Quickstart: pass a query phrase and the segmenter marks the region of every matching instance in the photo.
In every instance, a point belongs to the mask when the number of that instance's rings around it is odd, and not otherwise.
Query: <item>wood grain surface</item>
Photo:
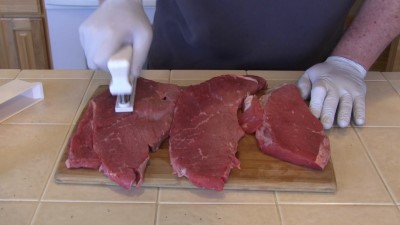
[[[261,152],[258,147],[255,137],[251,135],[245,135],[239,142],[237,157],[240,161],[240,169],[234,168],[231,172],[228,180],[224,188],[226,190],[264,190],[293,191],[316,192],[336,192],[336,181],[332,161],[329,162],[323,171],[314,170],[298,166],[276,159]],[[181,188],[198,188],[193,185],[184,177],[178,178],[173,174],[169,159],[168,148],[168,138],[161,145],[158,151],[150,153],[150,159],[146,169],[144,181],[141,187],[158,187]],[[69,142],[63,150],[63,154],[59,161],[55,176],[56,183],[64,184],[112,185],[117,185],[98,171],[91,169],[66,169],[65,162],[68,156]],[[98,89],[103,89],[103,86]]]

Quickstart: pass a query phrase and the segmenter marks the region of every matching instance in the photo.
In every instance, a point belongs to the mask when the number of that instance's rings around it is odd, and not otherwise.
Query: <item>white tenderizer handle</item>
[[[112,77],[109,87],[110,93],[113,95],[132,95],[132,85],[129,78],[130,74],[130,67],[132,56],[132,45],[127,45],[120,50],[110,58],[107,65]]]

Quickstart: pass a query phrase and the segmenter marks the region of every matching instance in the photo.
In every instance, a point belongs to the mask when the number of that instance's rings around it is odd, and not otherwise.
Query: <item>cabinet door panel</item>
[[[21,68],[35,68],[35,59],[34,50],[33,46],[34,46],[32,34],[32,32],[26,31],[16,31],[15,33],[17,49]]]
[[[26,14],[33,15],[38,15],[41,13],[40,0],[1,0],[0,3],[0,14],[11,15],[19,14],[22,15],[28,15]]]
[[[1,19],[0,28],[0,45],[2,48],[0,55],[0,68],[27,69],[48,69],[49,65],[48,61],[46,43],[44,32],[42,19],[15,18],[13,19]]]
[[[386,69],[386,71],[395,72],[396,70],[396,72],[400,71],[400,36],[399,36],[391,43],[390,48],[390,50],[388,59],[388,63]]]

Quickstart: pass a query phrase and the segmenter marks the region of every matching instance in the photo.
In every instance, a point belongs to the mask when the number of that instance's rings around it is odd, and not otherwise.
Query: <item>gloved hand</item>
[[[314,116],[320,119],[325,129],[331,128],[335,118],[336,111],[338,108],[337,118],[337,122],[340,127],[346,127],[350,122],[352,111],[354,120],[357,125],[364,125],[365,117],[365,98],[367,88],[364,79],[367,71],[359,64],[351,60],[337,56],[330,56],[325,62],[317,64],[308,69],[299,79],[297,84],[301,92],[304,99],[309,98],[311,93],[310,109]]]
[[[79,29],[81,43],[86,56],[88,67],[91,69],[100,69],[104,71],[108,71],[107,62],[111,56],[124,46],[128,44],[133,45],[133,54],[131,66],[131,74],[134,76],[139,76],[144,63],[145,63],[152,39],[152,30],[151,25],[145,13],[140,0],[106,0],[88,19],[83,22]]]

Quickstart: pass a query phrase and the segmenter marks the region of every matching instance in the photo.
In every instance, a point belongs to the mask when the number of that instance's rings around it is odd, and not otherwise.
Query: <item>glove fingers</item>
[[[353,114],[354,120],[357,126],[358,125],[363,125],[365,121],[365,110],[366,106],[365,101],[365,96],[356,96],[354,100],[354,107]]]
[[[322,82],[318,82],[316,83],[315,83],[313,89],[312,87],[311,93],[310,108],[311,112],[315,117],[320,118],[322,109],[327,92],[327,90],[323,84]]]
[[[93,57],[91,57],[96,68],[99,68],[104,71],[109,71],[107,64],[108,61],[114,53],[115,54],[121,47],[121,42],[111,39],[104,38],[98,42],[100,43],[92,46],[102,46],[95,49],[93,49]]]
[[[118,41],[120,38],[115,36],[115,34],[110,27],[99,28],[94,21],[96,21],[96,18],[89,17],[79,28],[79,35],[81,44],[83,47],[86,56],[87,64],[90,69],[101,69],[108,72],[107,63],[108,59],[120,48],[120,42]],[[97,12],[93,13],[96,14]]]
[[[86,57],[87,63],[88,68],[94,70],[99,69],[99,66],[95,62],[94,57],[97,53],[96,54],[96,50],[97,49],[91,48],[95,46],[89,46],[91,47],[87,47],[85,50]]]
[[[353,102],[352,96],[350,94],[346,94],[341,97],[339,105],[338,116],[337,122],[340,128],[341,126],[342,128],[348,126],[350,122],[351,114],[352,110]]]
[[[299,79],[297,83],[297,85],[300,91],[303,98],[303,99],[307,99],[309,96],[311,92],[311,82],[307,74],[308,73],[304,73]]]
[[[330,129],[332,126],[334,121],[335,115],[339,100],[338,95],[335,94],[337,93],[329,92],[327,96],[324,103],[322,111],[321,120],[322,123],[324,127],[324,129]]]
[[[86,62],[89,69],[97,69],[97,67],[94,63],[93,61],[94,51],[94,45],[87,43],[91,43],[91,38],[90,34],[87,33],[90,28],[90,25],[88,28],[85,21],[80,27],[79,30],[79,35],[80,41],[84,51],[86,58],[87,62]]]
[[[131,73],[134,77],[138,77],[140,75],[141,71],[142,68],[147,58],[148,52],[151,44],[152,38],[152,34],[151,30],[148,31],[140,32],[136,32],[136,34],[138,34],[133,37],[133,54],[131,68]]]

